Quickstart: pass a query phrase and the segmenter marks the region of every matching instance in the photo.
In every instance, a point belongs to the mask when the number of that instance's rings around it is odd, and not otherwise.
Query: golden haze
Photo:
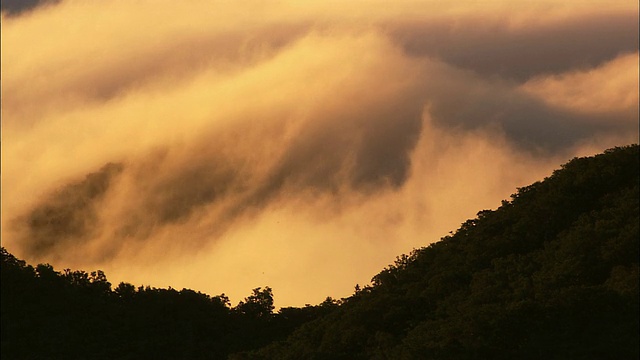
[[[67,1],[2,21],[2,246],[31,262],[49,262],[57,268],[104,269],[111,280],[228,294],[235,303],[257,286],[272,286],[278,306],[301,305],[349,295],[356,283],[364,284],[398,255],[438,240],[481,209],[495,208],[518,187],[539,180],[573,156],[592,154],[609,147],[638,141],[638,96],[637,3],[600,1],[517,3],[513,2],[367,1],[339,2],[243,1]]]

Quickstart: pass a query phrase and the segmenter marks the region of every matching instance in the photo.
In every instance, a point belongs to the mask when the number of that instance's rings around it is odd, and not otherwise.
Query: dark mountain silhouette
[[[335,301],[329,299],[320,305],[301,308],[282,308],[277,314],[273,313],[273,292],[269,287],[253,289],[253,293],[235,307],[230,306],[228,298],[223,294],[214,297],[187,289],[161,289],[120,283],[114,290],[102,271],[90,272],[65,270],[57,273],[48,263],[33,267],[18,259],[2,248],[1,350],[3,359],[225,359],[229,353],[258,348],[275,340],[284,338],[304,322],[321,317],[337,306]]]
[[[638,145],[609,150],[595,157],[574,159],[546,179],[521,189],[495,211],[480,211],[476,219],[467,221],[453,234],[430,246],[398,258],[395,264],[385,269],[373,278],[372,285],[358,291],[336,311],[326,317],[304,325],[286,340],[238,358],[276,359],[626,359],[637,359],[639,354],[639,301],[638,297],[639,219],[638,199],[639,167]]]
[[[483,210],[454,233],[429,246],[401,256],[350,297],[301,308],[284,308],[274,313],[272,288],[259,288],[233,308],[224,294],[212,297],[192,290],[159,289],[122,283],[113,290],[104,273],[65,270],[59,273],[46,263],[32,267],[2,249],[2,357],[8,359],[220,359],[590,359],[594,358],[631,359],[639,358],[639,187],[640,161],[637,145],[615,148],[593,157],[573,159],[543,181],[521,188],[495,211]]]

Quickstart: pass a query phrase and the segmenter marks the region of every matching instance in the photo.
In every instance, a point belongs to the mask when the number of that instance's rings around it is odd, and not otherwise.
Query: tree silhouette
[[[270,317],[273,313],[274,307],[273,292],[271,288],[267,286],[263,290],[259,287],[252,290],[252,295],[248,296],[236,306],[235,310],[240,313],[251,317],[264,319]]]

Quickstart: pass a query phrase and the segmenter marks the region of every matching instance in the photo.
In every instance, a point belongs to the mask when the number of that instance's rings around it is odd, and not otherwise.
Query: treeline
[[[595,157],[574,159],[544,180],[521,189],[495,211],[480,211],[476,219],[465,222],[455,233],[427,247],[399,257],[395,263],[374,277],[371,285],[363,288],[335,311],[320,319],[303,325],[284,341],[278,341],[263,349],[233,357],[237,359],[623,359],[638,359],[640,355],[639,282],[639,156],[637,144],[610,150]]]
[[[224,359],[231,353],[258,348],[278,339],[283,339],[303,323],[321,317],[338,307],[338,302],[329,298],[320,305],[300,308],[283,308],[274,313],[272,288],[267,287],[254,289],[251,295],[232,308],[226,295],[211,296],[188,289],[163,289],[120,283],[114,290],[102,271],[90,272],[65,270],[59,273],[46,263],[34,267],[15,257],[2,248],[1,275],[1,350],[3,359]]]
[[[480,211],[476,219],[466,221],[456,232],[427,247],[402,256],[348,298],[337,301],[330,299],[319,305],[273,311],[273,294],[270,288],[258,289],[234,308],[223,295],[213,297],[190,290],[158,289],[121,284],[112,290],[104,274],[69,270],[59,273],[47,265],[29,266],[2,249],[2,356],[7,358],[164,359],[503,359],[636,359],[640,357],[639,303],[639,188],[640,160],[637,144],[609,150],[595,157],[574,159],[542,181],[520,189],[496,211]]]

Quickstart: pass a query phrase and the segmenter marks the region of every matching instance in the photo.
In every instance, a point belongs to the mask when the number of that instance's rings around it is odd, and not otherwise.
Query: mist
[[[225,292],[236,303],[258,286],[272,286],[278,306],[314,304],[329,296],[347,296],[401,254],[436,241],[482,209],[495,208],[519,187],[540,180],[571,158],[638,141],[638,4],[600,2],[524,5],[497,2],[483,7],[467,2],[400,1],[395,3],[355,1],[348,4],[252,1],[235,4],[214,1],[156,2],[65,0],[2,16],[2,245],[21,258],[62,268],[103,269],[111,281],[195,289],[214,295]]]

